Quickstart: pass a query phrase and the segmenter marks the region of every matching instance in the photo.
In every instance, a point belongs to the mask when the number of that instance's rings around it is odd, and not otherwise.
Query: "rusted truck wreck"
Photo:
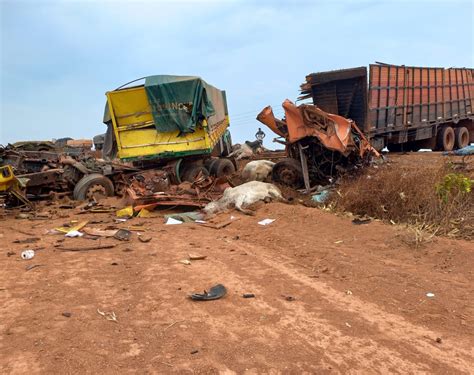
[[[289,100],[284,100],[283,105],[285,118],[281,120],[274,117],[272,109],[269,105],[259,113],[256,119],[267,126],[285,140],[280,142],[285,144],[288,157],[280,161],[274,166],[272,174],[273,180],[295,188],[305,187],[308,192],[313,184],[326,184],[342,173],[359,168],[370,161],[373,156],[379,156],[378,152],[372,147],[367,139],[354,122],[341,116],[325,112],[314,105],[304,104],[297,106]]]

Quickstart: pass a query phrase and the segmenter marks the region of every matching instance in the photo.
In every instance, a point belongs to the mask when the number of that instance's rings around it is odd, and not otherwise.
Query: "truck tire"
[[[272,181],[291,187],[295,189],[299,188],[303,186],[303,174],[300,162],[296,159],[286,158],[276,163],[273,168],[272,173]]]
[[[209,174],[213,175],[212,174],[211,171],[213,167],[213,166],[218,159],[216,158],[209,158],[204,161],[204,165],[207,170],[208,170]]]
[[[200,165],[188,165],[184,170],[181,176],[180,177],[181,181],[194,182],[200,173],[202,173],[206,178],[209,174],[209,173],[206,168]]]
[[[76,183],[73,193],[73,199],[82,201],[85,200],[100,199],[105,197],[114,195],[114,185],[110,179],[102,175],[97,173],[93,173],[85,176]]]
[[[455,141],[455,134],[453,128],[449,126],[442,128],[438,130],[437,139],[437,150],[447,151],[451,151],[454,147]]]
[[[455,144],[456,148],[460,149],[466,147],[469,143],[470,137],[468,129],[465,127],[460,127],[455,129]]]
[[[218,177],[227,176],[233,174],[235,171],[235,167],[231,160],[227,159],[216,159],[212,164],[210,168],[210,172],[212,176]]]

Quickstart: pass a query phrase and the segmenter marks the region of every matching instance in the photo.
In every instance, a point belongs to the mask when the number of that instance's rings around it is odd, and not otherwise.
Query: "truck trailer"
[[[352,119],[370,140],[372,145],[379,150],[387,146],[390,151],[416,151],[422,148],[447,151],[464,147],[474,141],[474,69],[466,68],[446,68],[400,66],[381,63],[375,63],[365,67],[361,67],[309,74],[306,78],[306,82],[302,84],[300,100],[311,98],[314,105],[327,112]]]

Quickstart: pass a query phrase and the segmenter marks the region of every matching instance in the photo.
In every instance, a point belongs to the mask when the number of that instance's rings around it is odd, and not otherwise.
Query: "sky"
[[[82,1],[0,0],[0,56],[1,64],[0,87],[0,144],[24,140],[49,140],[63,137],[90,138],[105,131],[102,119],[106,92],[134,79],[155,74],[197,75],[213,85],[226,91],[234,143],[252,139],[259,125],[266,132],[265,145],[273,148],[271,131],[255,120],[256,114],[270,104],[278,118],[283,114],[281,104],[286,98],[295,101],[299,93],[299,87],[308,73],[368,65],[377,61],[399,65],[449,67],[474,67],[474,1],[336,1],[144,1]]]

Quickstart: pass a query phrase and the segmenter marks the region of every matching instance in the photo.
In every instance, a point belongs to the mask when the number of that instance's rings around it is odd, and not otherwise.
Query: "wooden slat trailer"
[[[301,99],[312,98],[313,103],[325,111],[352,119],[371,140],[372,144],[379,150],[386,146],[390,151],[413,150],[424,148],[447,151],[464,147],[474,141],[474,70],[467,68],[454,68],[412,67],[376,63],[369,66],[368,73],[366,67],[362,67],[310,74],[306,78],[306,82],[301,85]]]

